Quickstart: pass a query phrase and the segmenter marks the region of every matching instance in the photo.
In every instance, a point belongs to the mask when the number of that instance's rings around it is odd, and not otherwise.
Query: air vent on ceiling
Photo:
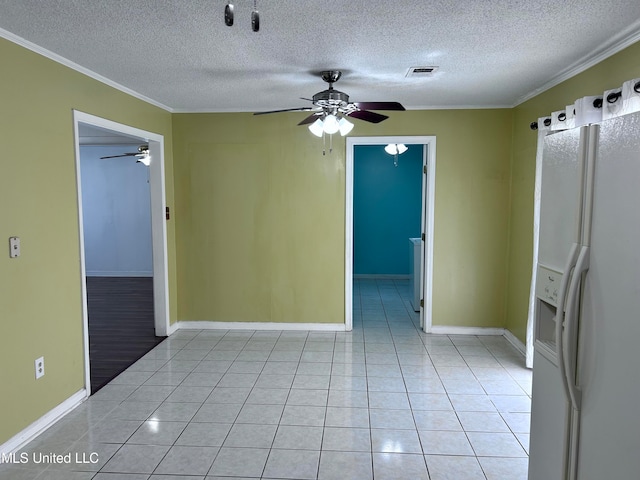
[[[409,68],[407,72],[406,77],[425,77],[432,76],[438,68],[437,66],[417,66]]]

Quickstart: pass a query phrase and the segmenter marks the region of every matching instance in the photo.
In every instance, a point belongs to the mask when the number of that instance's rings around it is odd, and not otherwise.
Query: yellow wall
[[[532,270],[533,232],[533,196],[537,139],[537,133],[528,128],[531,122],[573,103],[576,99],[589,95],[597,95],[609,89],[620,87],[624,81],[640,77],[640,43],[636,43],[628,48],[513,109],[513,150],[511,168],[512,182],[510,226],[509,232],[510,242],[506,327],[524,343],[525,339],[529,290]]]
[[[178,318],[185,320],[343,323],[344,319],[344,276],[345,142],[335,135],[333,153],[322,156],[322,142],[296,123],[305,116],[301,113],[264,116],[224,114],[174,114],[175,176],[177,210]],[[511,111],[507,109],[489,110],[412,111],[392,113],[391,118],[378,126],[358,121],[350,136],[437,135],[434,261],[433,325],[504,327],[504,304],[506,287]]]
[[[134,98],[0,38],[2,70],[0,77],[0,245],[0,320],[2,327],[0,338],[0,445],[84,386],[78,216],[72,108],[139,128],[165,135],[167,202],[173,206],[171,116],[168,112]],[[175,251],[173,221],[168,223],[170,287],[175,298]],[[23,255],[16,259],[9,259],[7,238],[11,236],[20,236]],[[34,377],[34,359],[44,355],[46,375],[37,382]],[[172,298],[171,318],[176,319],[176,300]]]

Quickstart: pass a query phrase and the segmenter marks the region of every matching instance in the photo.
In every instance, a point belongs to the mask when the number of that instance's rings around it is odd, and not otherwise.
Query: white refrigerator
[[[599,124],[550,134],[544,140],[541,189],[539,255],[536,289],[536,313],[530,442],[529,480],[640,480],[640,112],[603,121]]]

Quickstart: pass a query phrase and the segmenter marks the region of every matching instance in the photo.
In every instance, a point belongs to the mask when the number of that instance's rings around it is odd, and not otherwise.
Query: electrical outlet
[[[20,256],[20,238],[18,237],[10,237],[9,239],[10,253],[10,258],[16,258]]]
[[[38,379],[45,375],[44,362],[44,357],[39,357],[39,358],[35,360],[35,378]]]

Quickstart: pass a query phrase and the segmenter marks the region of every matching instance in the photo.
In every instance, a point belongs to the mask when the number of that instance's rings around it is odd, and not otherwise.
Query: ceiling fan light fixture
[[[340,135],[343,136],[347,135],[353,129],[354,125],[354,124],[350,122],[343,117],[338,121]]]
[[[338,132],[340,128],[339,123],[335,115],[330,114],[325,117],[323,124],[323,128],[324,132],[330,135],[334,134]]]
[[[321,118],[319,118],[308,127],[312,134],[313,134],[318,137],[322,137],[324,131],[323,126],[323,122]]]

